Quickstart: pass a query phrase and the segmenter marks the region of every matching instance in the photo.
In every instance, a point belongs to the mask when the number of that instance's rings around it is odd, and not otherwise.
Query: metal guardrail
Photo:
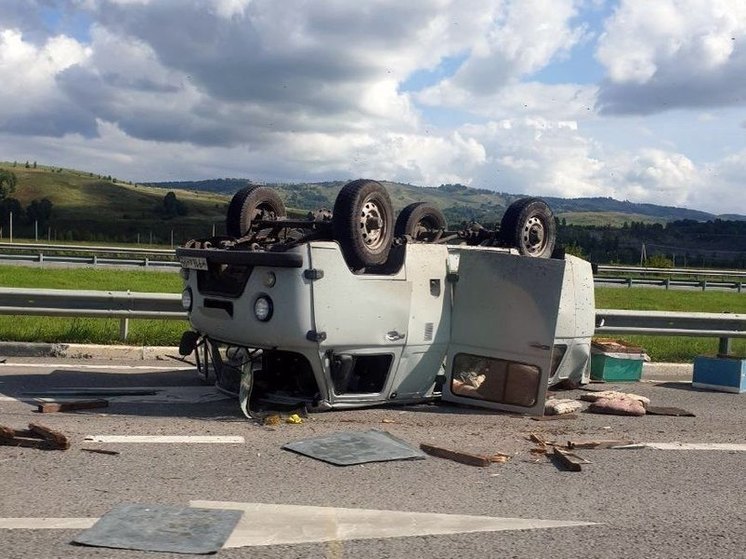
[[[716,337],[720,339],[719,354],[730,354],[730,339],[735,338],[746,338],[746,314],[719,313],[651,311],[596,309],[596,327],[595,331],[596,335],[620,334],[707,337]]]
[[[633,274],[642,274],[678,276],[684,275],[691,276],[723,277],[746,278],[746,270],[720,269],[686,268],[670,268],[650,267],[632,266],[610,265],[597,265],[598,273]]]
[[[11,315],[117,318],[121,320],[120,332],[122,339],[126,339],[128,319],[174,319],[185,320],[188,316],[181,306],[180,295],[167,293],[140,293],[109,291],[86,291],[46,289],[0,288],[0,314]],[[746,314],[714,313],[694,313],[655,311],[597,309],[595,334],[599,335],[626,334],[672,336],[713,337],[720,338],[720,353],[725,354],[729,353],[731,338],[746,338]]]
[[[56,256],[45,254],[40,252],[37,254],[0,254],[0,261],[35,263],[57,263],[77,265],[91,265],[132,266],[148,268],[157,268],[177,270],[180,266],[179,262],[171,260],[154,260],[147,257],[141,259],[123,258],[107,258],[99,256],[95,254],[90,257],[70,256]]]
[[[127,340],[130,319],[187,319],[187,314],[181,306],[181,298],[180,294],[103,291],[89,291],[45,289],[0,288],[0,314],[9,315],[110,318],[120,319],[120,339]]]
[[[739,281],[697,280],[687,280],[666,278],[664,279],[653,279],[626,277],[614,277],[594,276],[594,286],[645,287],[657,287],[667,289],[681,289],[700,290],[705,291],[709,289],[735,291],[739,293],[743,292],[744,287],[743,282]]]
[[[6,249],[27,250],[53,252],[72,252],[95,253],[109,253],[142,254],[174,256],[174,249],[163,249],[132,247],[80,245],[67,245],[53,244],[31,243],[18,243],[0,242],[0,249]]]

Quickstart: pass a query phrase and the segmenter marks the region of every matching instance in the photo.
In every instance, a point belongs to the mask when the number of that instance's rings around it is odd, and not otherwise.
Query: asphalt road
[[[592,525],[431,535],[415,521],[411,536],[348,540],[341,537],[322,542],[223,548],[218,557],[381,557],[392,558],[579,557],[710,558],[743,557],[746,546],[746,496],[743,473],[746,469],[746,452],[718,450],[584,450],[577,453],[591,461],[581,472],[562,471],[544,456],[530,452],[537,445],[526,439],[532,432],[555,441],[626,438],[639,442],[745,443],[746,395],[699,391],[676,379],[611,386],[650,397],[654,405],[681,407],[695,413],[697,417],[621,417],[581,413],[577,419],[540,422],[526,418],[438,404],[409,407],[330,412],[312,415],[301,424],[260,425],[244,418],[233,400],[222,400],[178,362],[104,362],[10,358],[0,365],[0,425],[23,429],[32,421],[65,433],[73,444],[67,452],[0,446],[0,525],[9,518],[23,518],[31,526],[40,518],[98,518],[122,503],[188,506],[191,501],[221,501],[584,522]],[[288,442],[331,433],[382,429],[415,446],[426,443],[478,454],[506,453],[513,457],[506,463],[480,468],[438,458],[337,467],[280,449]],[[77,546],[69,543],[82,529],[0,529],[0,558],[104,558],[186,557],[176,554]],[[112,387],[158,387],[157,395],[112,399],[109,408],[68,413],[39,414],[23,393],[53,388]],[[244,437],[244,444],[91,443],[83,440],[90,435],[200,435]],[[291,514],[276,521],[278,528],[305,535],[302,519]],[[118,455],[93,454],[81,448],[103,448],[119,451]],[[556,394],[575,398],[581,390]],[[192,387],[174,391],[162,387]]]

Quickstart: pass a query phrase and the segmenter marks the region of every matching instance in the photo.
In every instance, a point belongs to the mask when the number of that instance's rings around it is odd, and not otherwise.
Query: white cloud
[[[596,20],[603,12],[598,0],[377,0],[362,3],[345,0],[216,0],[208,3],[177,0],[4,0],[0,8],[0,159],[37,160],[114,175],[126,180],[169,180],[237,176],[269,181],[348,179],[362,176],[427,185],[456,182],[517,193],[564,196],[606,196],[666,204],[693,204],[702,209],[746,212],[740,200],[744,165],[742,116],[737,111],[746,101],[746,4],[724,0],[621,0],[600,29]],[[607,76],[600,84],[589,84],[579,73],[594,47]],[[50,6],[59,9],[59,23],[48,17]]]
[[[738,104],[743,104],[746,97],[746,49],[746,3],[727,0],[657,0],[653,2],[622,0],[618,8],[605,25],[605,31],[599,41],[597,58],[607,68],[608,80],[600,91],[600,106],[606,113],[650,113],[678,107],[713,107]]]

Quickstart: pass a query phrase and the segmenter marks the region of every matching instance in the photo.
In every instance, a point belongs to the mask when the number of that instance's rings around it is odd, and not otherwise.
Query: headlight
[[[188,311],[191,311],[193,303],[193,297],[191,288],[187,287],[188,288],[184,289],[181,295],[181,303],[183,308]]]
[[[254,307],[254,311],[256,318],[260,321],[264,322],[268,321],[272,317],[273,309],[273,304],[271,299],[267,296],[260,296],[255,300]]]

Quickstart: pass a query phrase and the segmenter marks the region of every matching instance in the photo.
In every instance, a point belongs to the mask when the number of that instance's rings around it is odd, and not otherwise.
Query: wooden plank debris
[[[536,433],[531,433],[529,436],[529,440],[538,444],[542,446],[552,446],[556,444],[554,441],[549,441],[545,439],[540,435]]]
[[[20,430],[11,428],[4,426],[0,426],[0,445],[25,447],[49,450],[67,450],[70,446],[70,442],[66,436],[45,426],[37,424],[29,424],[29,430]]]
[[[697,417],[694,413],[683,409],[674,407],[654,406],[646,406],[646,413],[652,415],[678,416],[681,417]]]
[[[567,451],[555,446],[553,450],[553,456],[559,464],[568,470],[578,472],[582,471],[582,464],[591,463],[571,452]]]
[[[95,399],[91,400],[84,400],[57,402],[38,402],[38,413],[47,413],[64,412],[88,409],[102,408],[109,406],[109,401],[104,399]]]
[[[43,425],[34,423],[29,423],[29,430],[37,434],[42,438],[56,444],[61,449],[67,449],[70,447],[70,443],[66,435]]]
[[[534,421],[538,421],[542,422],[546,421],[565,420],[578,419],[579,415],[572,413],[567,414],[557,415],[532,416],[530,419]]]
[[[485,456],[472,454],[451,450],[422,443],[420,445],[420,449],[427,454],[441,458],[452,460],[463,464],[481,467],[488,467],[492,462],[491,458]]]
[[[93,453],[109,455],[118,455],[121,453],[118,451],[108,450],[104,449],[88,448],[81,448],[81,450],[86,452]]]
[[[626,445],[635,444],[632,440],[625,439],[621,440],[602,440],[580,441],[568,441],[567,448],[572,449],[607,449]]]

